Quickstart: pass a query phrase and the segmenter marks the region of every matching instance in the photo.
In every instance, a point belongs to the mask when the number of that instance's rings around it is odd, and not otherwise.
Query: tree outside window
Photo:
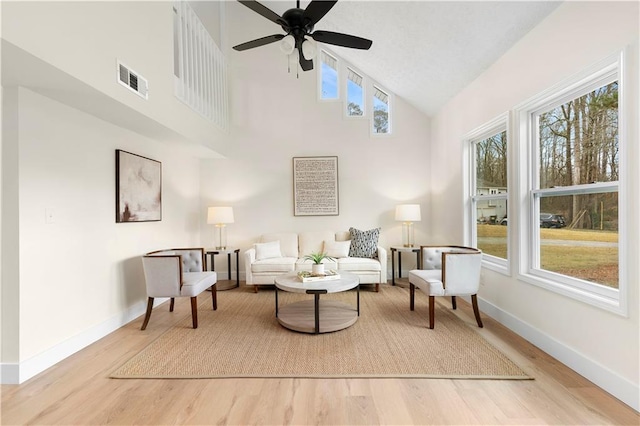
[[[618,248],[618,190],[619,168],[618,105],[618,81],[612,81],[573,99],[537,114],[538,186],[532,191],[534,210],[534,223],[538,236],[538,244],[534,267],[544,270],[597,284],[618,288],[619,253]]]
[[[374,86],[373,105],[373,133],[378,134],[385,134],[390,133],[389,112],[389,97],[387,93]]]
[[[471,206],[475,220],[475,230],[473,234],[472,243],[484,252],[483,254],[506,260],[508,255],[507,178],[507,130],[492,130],[490,136],[471,140],[473,159],[471,163],[475,170],[474,177],[474,186],[471,190]],[[499,127],[506,127],[503,121]]]
[[[364,100],[363,77],[351,69],[347,67],[347,116],[364,116]]]

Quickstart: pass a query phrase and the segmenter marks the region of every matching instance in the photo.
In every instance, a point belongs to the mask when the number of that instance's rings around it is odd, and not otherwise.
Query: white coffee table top
[[[357,275],[346,272],[339,272],[341,278],[336,280],[316,281],[303,283],[297,275],[297,273],[290,273],[278,276],[274,280],[277,288],[288,292],[301,293],[306,293],[307,290],[325,290],[329,293],[335,293],[345,291],[357,287],[359,283],[359,279]]]

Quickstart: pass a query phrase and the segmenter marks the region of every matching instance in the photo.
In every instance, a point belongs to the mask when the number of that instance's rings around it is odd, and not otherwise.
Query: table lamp
[[[395,217],[395,221],[403,221],[403,247],[414,247],[414,237],[413,222],[420,221],[421,217],[420,205],[416,204],[405,204],[396,206]]]
[[[234,223],[233,207],[208,207],[207,224],[215,224],[214,235],[214,240],[215,248],[219,250],[225,250],[227,246],[226,224],[230,223]]]

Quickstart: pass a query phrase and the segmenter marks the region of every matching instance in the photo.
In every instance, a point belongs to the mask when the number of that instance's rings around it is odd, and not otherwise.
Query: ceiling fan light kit
[[[302,51],[304,58],[308,60],[312,60],[316,56],[317,50],[316,42],[312,40],[306,39],[305,39],[302,44]]]
[[[295,48],[295,40],[293,36],[289,35],[287,35],[281,40],[280,47],[281,51],[286,55],[288,55],[292,53]]]
[[[299,63],[302,70],[307,71],[313,69],[313,59],[317,52],[316,42],[320,42],[350,48],[368,50],[372,44],[371,40],[351,35],[327,31],[318,31],[312,32],[315,24],[336,4],[338,0],[312,0],[305,10],[300,9],[300,1],[297,0],[296,8],[290,9],[280,16],[255,0],[237,0],[250,9],[280,26],[285,31],[287,35],[275,34],[240,44],[232,48],[237,51],[242,51],[266,45],[280,40],[280,50],[287,55],[293,54],[294,49],[298,50]]]

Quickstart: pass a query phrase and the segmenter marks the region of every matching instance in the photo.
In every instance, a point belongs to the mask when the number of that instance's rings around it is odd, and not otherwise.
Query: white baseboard
[[[59,362],[125,325],[146,312],[146,301],[141,301],[130,307],[121,313],[113,316],[107,320],[68,339],[33,357],[19,363],[5,363],[0,365],[0,384],[21,384]],[[154,307],[169,299],[163,298],[155,298]]]
[[[479,306],[481,311],[491,317],[564,364],[597,385],[637,411],[640,411],[640,387],[606,367],[588,358],[582,354],[565,345],[538,329],[494,305],[479,298]]]

